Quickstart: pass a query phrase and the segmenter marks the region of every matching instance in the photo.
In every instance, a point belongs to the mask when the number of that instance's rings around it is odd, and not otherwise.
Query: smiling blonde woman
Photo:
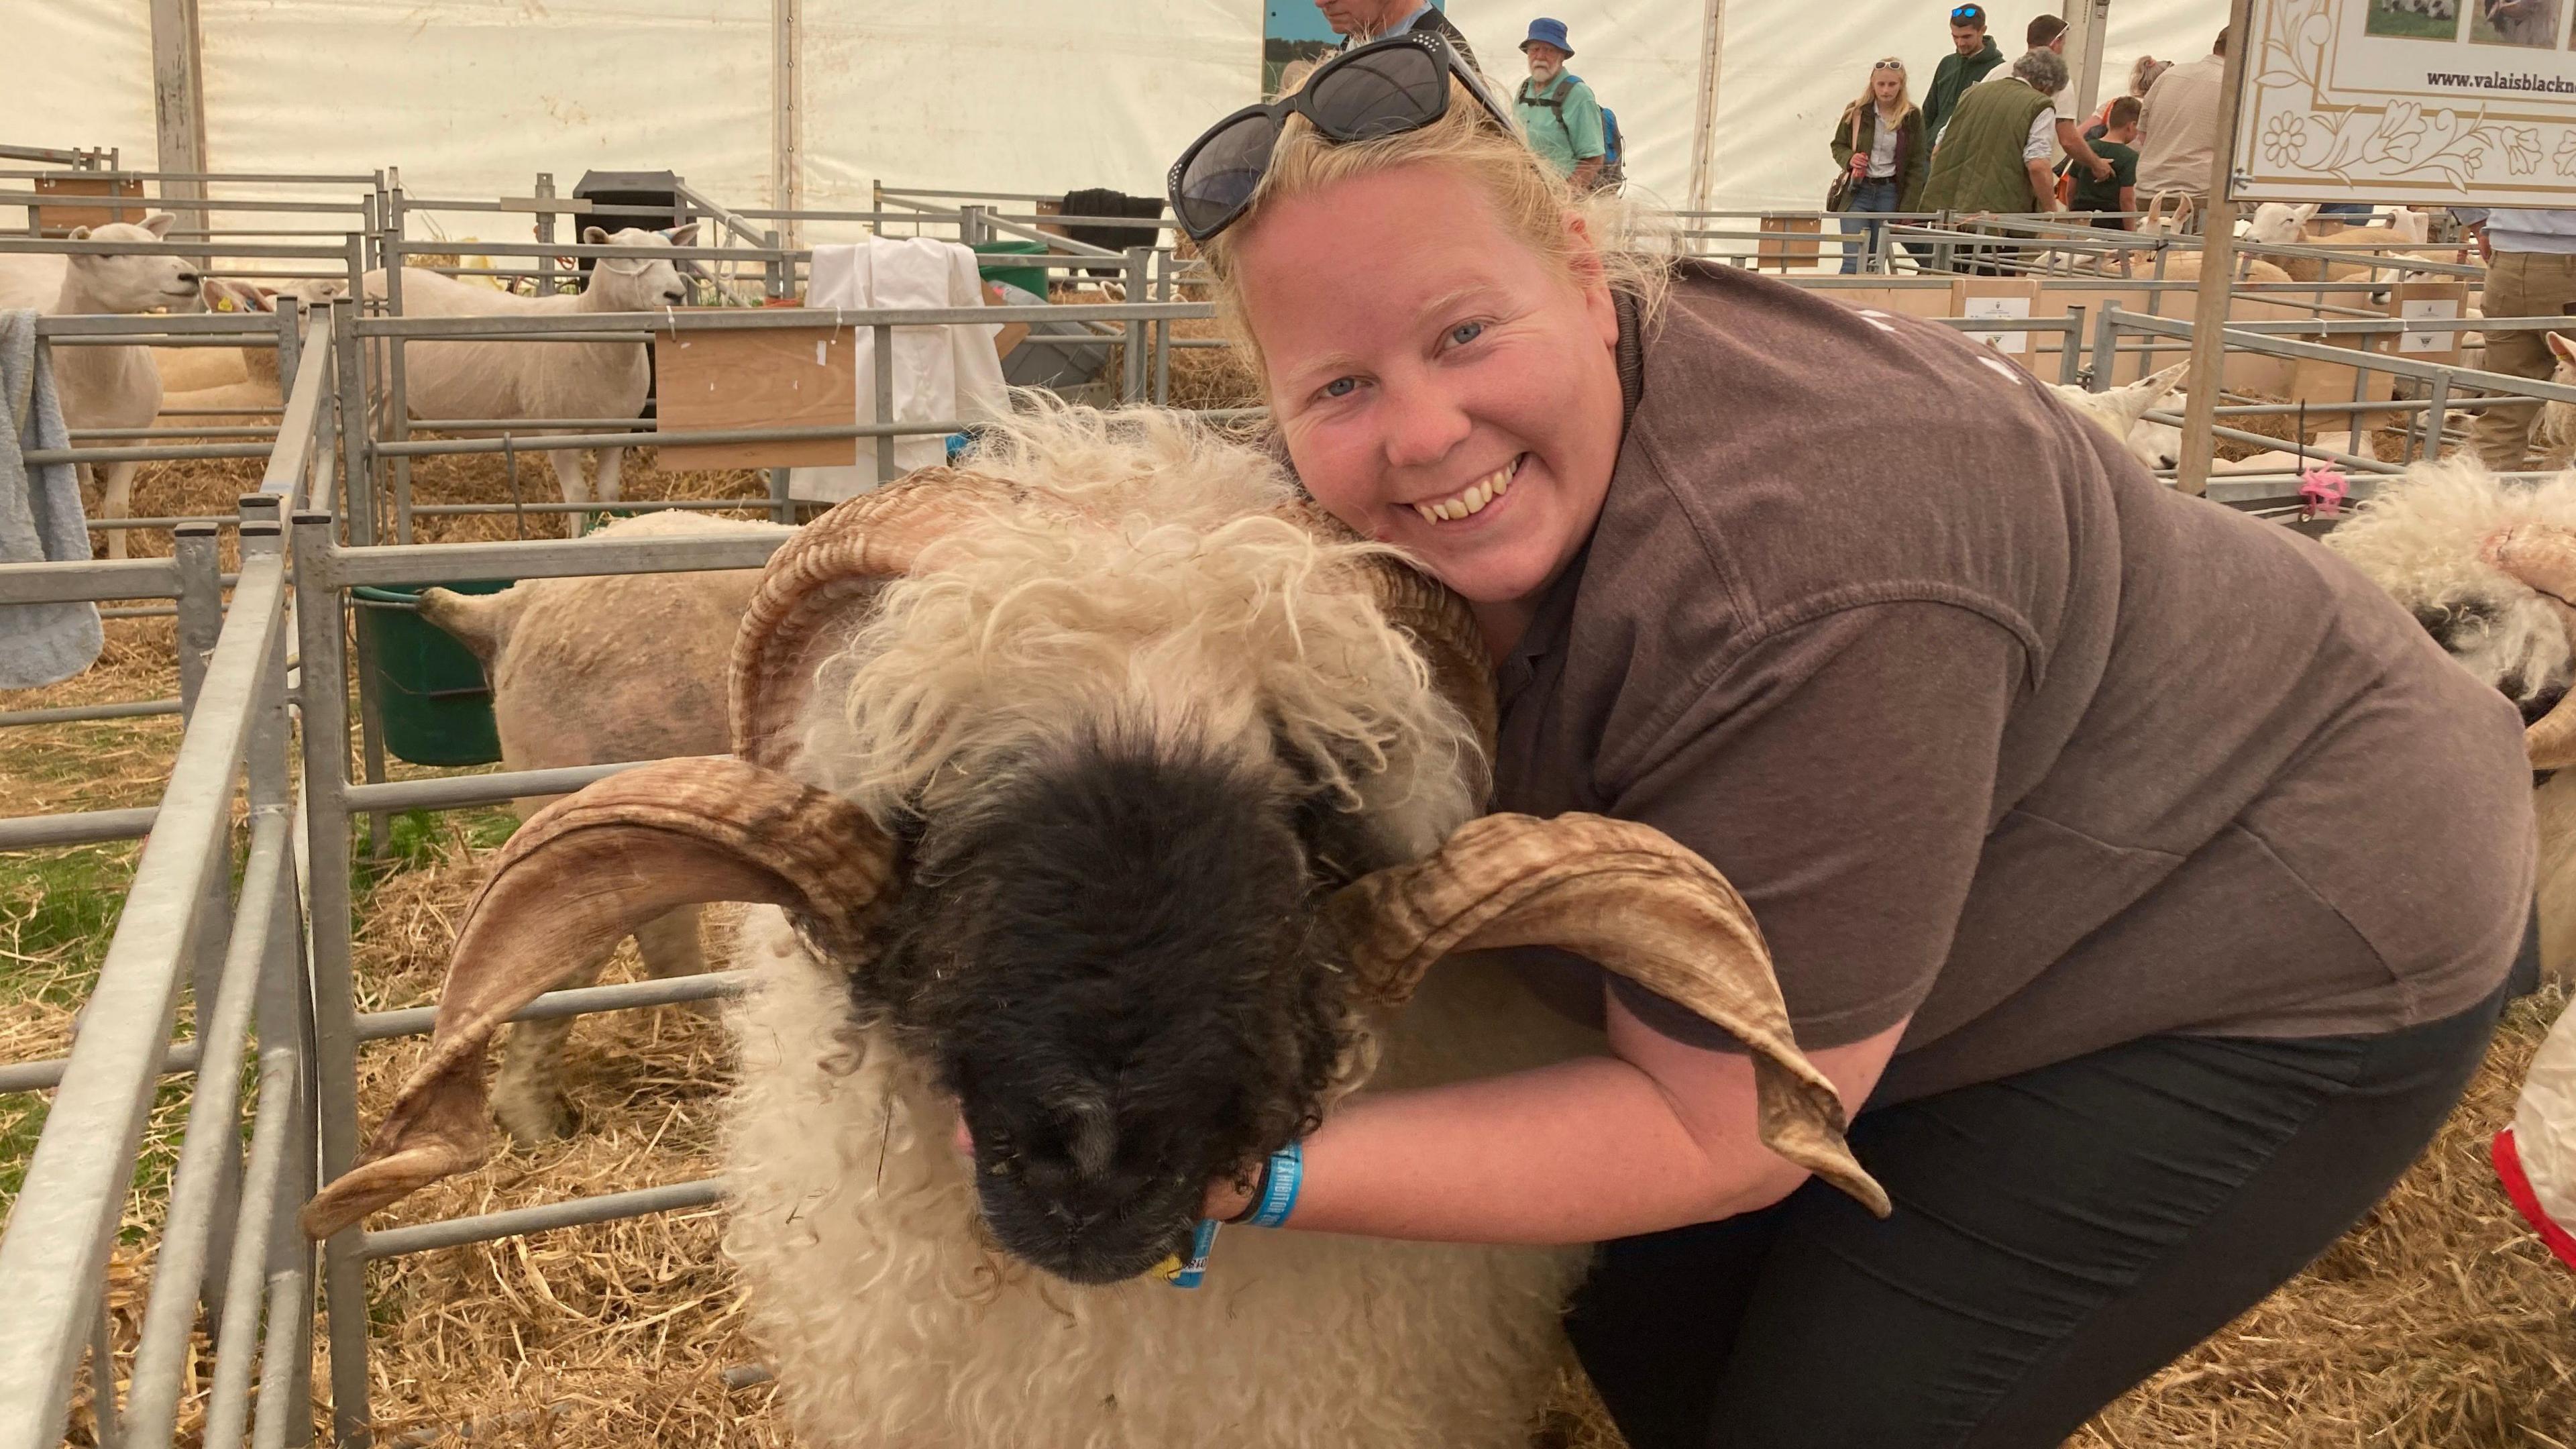
[[[1608,1056],[1346,1106],[1307,1139],[1289,1229],[1480,1242],[1606,1242],[1568,1327],[1633,1446],[2054,1446],[2094,1411],[2296,1272],[2372,1205],[2429,1138],[2481,1056],[2530,907],[2532,819],[2518,720],[2355,572],[2290,532],[2165,488],[2019,368],[1935,325],[1843,306],[1747,271],[1622,255],[1519,141],[1491,89],[1437,46],[1392,42],[1352,50],[1287,100],[1228,116],[1172,168],[1175,210],[1220,274],[1224,306],[1254,351],[1284,449],[1313,498],[1357,531],[1402,547],[1471,603],[1500,679],[1496,807],[1542,815],[1586,810],[1661,827],[1739,887],[1766,932],[1799,1040],[1857,1113],[1850,1141],[1896,1202],[1883,1223],[1758,1144],[1751,1060],[1708,1022],[1572,957],[1525,962],[1530,979],[1606,1025]],[[1208,1211],[1239,1212],[1244,1190],[1219,1183]]]

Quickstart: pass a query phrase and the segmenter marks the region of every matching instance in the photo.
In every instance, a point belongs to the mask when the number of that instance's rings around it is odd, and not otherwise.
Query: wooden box
[[[657,380],[657,419],[660,433],[783,427],[856,426],[859,349],[871,345],[868,330],[816,326],[738,331],[695,331],[657,335],[653,343]],[[852,465],[859,460],[858,438],[844,438],[686,446],[660,443],[657,466],[666,469]]]
[[[37,176],[33,189],[39,195],[103,199],[99,201],[37,203],[31,206],[38,235],[61,239],[78,227],[93,227],[116,222],[140,223],[148,209],[142,204],[143,184],[139,179],[71,174]],[[114,204],[130,197],[132,205]]]
[[[1760,218],[1759,231],[1765,234],[1758,242],[1758,268],[1772,268],[1785,272],[1794,268],[1816,266],[1821,258],[1821,218],[1813,216],[1766,216]]]

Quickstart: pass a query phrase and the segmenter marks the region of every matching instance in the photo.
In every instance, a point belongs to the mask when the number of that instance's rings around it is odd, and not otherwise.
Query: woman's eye
[[[1322,391],[1325,396],[1333,398],[1345,397],[1357,388],[1357,382],[1355,378],[1344,376],[1335,379],[1325,385]]]
[[[1448,339],[1453,346],[1470,343],[1480,336],[1484,326],[1482,322],[1468,322],[1453,328],[1448,335]]]

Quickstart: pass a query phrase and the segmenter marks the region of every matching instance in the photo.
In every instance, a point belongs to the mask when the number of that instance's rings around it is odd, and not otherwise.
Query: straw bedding
[[[2576,1449],[2576,1285],[2521,1226],[2484,1163],[2485,1142],[2508,1116],[2525,1063],[2566,998],[2562,988],[2513,1007],[2477,1083],[2433,1147],[2384,1205],[2308,1272],[2101,1416],[2070,1443],[2085,1449],[2315,1449],[2363,1444],[2395,1449]],[[390,1444],[460,1443],[453,1430],[471,1424],[475,1443],[783,1449],[791,1442],[759,1376],[726,1373],[758,1362],[742,1331],[741,1294],[716,1251],[721,1212],[706,1210],[431,1253],[377,1265],[371,1272],[374,1410]],[[693,1012],[661,1009],[585,1018],[571,1036],[565,1081],[584,1126],[569,1143],[510,1153],[407,1202],[394,1221],[419,1221],[706,1176],[718,1170],[714,1115],[728,1067],[720,1028]],[[403,865],[364,887],[356,959],[362,1010],[419,1004],[433,998],[455,928],[506,818],[490,812],[439,819],[409,837]],[[13,812],[149,803],[166,773],[175,720],[10,731],[0,738],[0,786]],[[95,965],[96,945],[44,944],[29,934],[63,877],[10,866],[28,856],[0,860],[0,1061],[55,1054],[67,1043],[71,1002]],[[175,693],[168,620],[112,622],[108,658],[81,680],[0,700],[18,708]],[[177,1094],[165,1093],[109,1292],[121,1374],[139,1328],[152,1221],[181,1123]],[[213,512],[255,477],[248,463],[146,470],[138,513]],[[1570,1372],[1532,1441],[1553,1449],[1617,1449],[1619,1442],[1578,1374]],[[504,499],[496,459],[426,462],[415,476],[423,500]],[[754,497],[765,493],[758,474],[671,475],[640,471],[639,496]],[[362,1054],[362,1111],[379,1114],[424,1042],[373,1045]],[[23,1098],[0,1101],[0,1186],[12,1186],[33,1126]],[[424,521],[426,537],[510,537],[509,518]],[[130,848],[94,852],[98,889],[120,885]],[[721,970],[731,918],[718,910],[707,925],[711,964]],[[95,1443],[84,1387],[71,1443]],[[193,1443],[203,1404],[190,1397],[180,1442]],[[630,944],[605,979],[637,973]],[[168,541],[144,534],[138,553],[165,553]],[[328,1392],[317,1354],[316,1398]]]

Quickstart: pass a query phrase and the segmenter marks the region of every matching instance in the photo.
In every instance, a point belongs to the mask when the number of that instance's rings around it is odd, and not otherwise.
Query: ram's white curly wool
[[[957,1116],[883,1027],[861,1019],[842,978],[804,953],[775,911],[759,912],[743,937],[759,984],[733,1011],[741,1078],[730,1104],[731,1254],[749,1287],[749,1313],[804,1442],[833,1449],[1170,1449],[1174,1446],[1518,1446],[1564,1354],[1558,1315],[1587,1258],[1586,1250],[1449,1247],[1233,1227],[1221,1233],[1204,1286],[1075,1287],[1001,1254],[982,1235],[969,1164],[950,1144]],[[1470,727],[1344,563],[1373,545],[1331,543],[1274,512],[1297,495],[1273,458],[1170,413],[1095,414],[1034,403],[968,465],[1025,491],[927,550],[910,576],[887,585],[818,675],[791,770],[886,819],[918,805],[933,832],[974,812],[1001,774],[1101,726],[1194,738],[1261,772],[1298,769],[1370,820],[1390,861],[1424,855],[1481,806],[1485,779]],[[1600,1039],[1547,1012],[1499,965],[1452,963],[1434,972],[1410,1008],[1363,1030],[1332,1091],[1462,1079],[1600,1050]]]
[[[998,773],[1061,744],[1067,731],[1115,721],[1166,737],[1183,731],[1265,767],[1284,743],[1375,823],[1400,859],[1424,855],[1481,808],[1485,779],[1468,723],[1434,687],[1419,653],[1363,599],[1341,562],[1381,546],[1329,543],[1273,511],[1298,495],[1275,459],[1179,414],[1145,410],[1111,413],[1057,406],[1021,415],[980,446],[971,467],[1029,488],[1033,501],[995,508],[926,551],[915,574],[887,585],[866,622],[821,670],[793,772],[852,799],[883,821],[917,803],[935,820],[973,809]]]
[[[2327,545],[2433,627],[2455,659],[2480,679],[2523,702],[2570,682],[2569,638],[2548,601],[2482,558],[2483,542],[2506,527],[2531,521],[2576,526],[2576,475],[2562,475],[2531,487],[2503,484],[2472,459],[2463,458],[2434,465],[2420,465],[2390,482],[2326,538]]]
[[[839,980],[806,955],[776,909],[760,908],[745,924],[740,955],[756,984],[730,1011],[741,1069],[729,1106],[731,1215],[724,1246],[747,1280],[751,1329],[770,1357],[798,1435],[819,1449],[954,1449],[1386,1446],[1498,1449],[1526,1444],[1530,1418],[1564,1357],[1558,1313],[1587,1260],[1586,1249],[1470,1248],[1231,1227],[1220,1232],[1204,1286],[1186,1291],[1148,1280],[1098,1289],[1056,1281],[989,1248],[979,1233],[968,1164],[948,1142],[955,1118],[882,1032],[859,1021]],[[1431,974],[1415,1004],[1381,1035],[1378,1085],[1419,1085],[1557,1060],[1600,1041],[1555,1018],[1493,964],[1455,963]]]

